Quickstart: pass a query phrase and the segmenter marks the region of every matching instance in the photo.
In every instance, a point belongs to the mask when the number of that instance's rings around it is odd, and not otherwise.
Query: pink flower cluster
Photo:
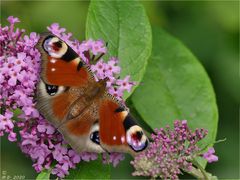
[[[142,153],[135,157],[134,161],[131,162],[135,169],[133,175],[138,176],[149,176],[153,178],[159,177],[163,179],[178,179],[178,175],[181,174],[181,170],[187,171],[191,171],[193,165],[191,161],[198,155],[201,150],[196,144],[207,135],[207,131],[203,129],[197,129],[193,132],[188,128],[186,120],[180,121],[174,121],[174,128],[172,131],[168,125],[165,130],[163,128],[155,130],[155,134],[152,134],[153,143],[151,142],[148,149]]]
[[[0,42],[1,46],[0,51],[0,104],[1,108],[0,119],[0,137],[7,133],[9,141],[17,141],[17,136],[13,129],[16,124],[20,134],[19,145],[22,151],[30,157],[34,162],[33,166],[38,173],[45,169],[51,169],[52,174],[56,174],[61,179],[67,175],[70,168],[74,168],[81,160],[86,161],[94,160],[98,158],[98,154],[86,152],[78,154],[64,141],[62,135],[50,124],[41,116],[35,107],[35,95],[36,85],[39,79],[40,67],[40,54],[35,46],[40,36],[33,32],[28,36],[23,36],[24,30],[14,28],[15,23],[20,22],[18,18],[10,16],[8,19],[10,26],[0,27]],[[120,72],[117,58],[110,58],[108,62],[104,62],[102,57],[107,51],[104,42],[100,40],[96,41],[91,40],[85,41],[81,43],[76,40],[70,40],[72,33],[66,33],[64,28],[59,27],[58,23],[54,23],[47,29],[64,40],[71,46],[90,67],[95,74],[96,80],[108,77],[109,79],[108,85],[110,93],[114,95],[121,100],[124,90],[130,91],[135,82],[130,82],[129,76],[122,80],[117,78]],[[120,153],[112,153],[109,156],[103,153],[103,163],[113,163],[114,167],[125,157]],[[18,112],[17,119],[13,117],[15,112]]]
[[[1,112],[0,117],[0,135],[3,136],[5,132],[9,134],[7,138],[11,141],[16,141],[16,133],[13,132],[15,122],[13,120],[13,113],[11,113],[20,107],[22,111],[21,118],[28,120],[32,118],[37,118],[39,115],[38,111],[34,108],[34,104],[33,99],[35,87],[38,80],[39,75],[39,71],[40,53],[32,47],[38,42],[38,37],[36,33],[31,33],[30,37],[26,36],[22,37],[24,31],[17,28],[14,32],[14,24],[20,21],[18,19],[11,16],[7,19],[10,23],[10,26],[0,27],[0,42],[1,46],[0,53],[0,99]]]

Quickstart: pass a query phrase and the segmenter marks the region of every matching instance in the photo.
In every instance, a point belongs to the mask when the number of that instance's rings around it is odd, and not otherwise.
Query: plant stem
[[[193,176],[197,178],[198,179],[204,179],[204,177],[201,171],[198,169],[194,167],[192,167],[191,171],[185,171],[184,169],[184,171]]]
[[[203,176],[203,177],[205,180],[209,180],[209,178],[204,168],[195,160],[193,160],[193,164],[200,170]]]

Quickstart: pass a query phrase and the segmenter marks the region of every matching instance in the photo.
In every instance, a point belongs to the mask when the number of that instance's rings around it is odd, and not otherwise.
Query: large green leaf
[[[108,49],[109,49],[107,57],[112,56],[118,57],[120,61],[121,73],[122,78],[127,75],[131,75],[132,80],[140,82],[144,74],[148,59],[151,53],[152,44],[152,40],[151,29],[147,16],[143,7],[138,1],[123,1],[119,0],[111,1],[104,0],[102,1],[93,1],[90,3],[87,20],[86,29],[86,38],[101,39],[108,43]],[[131,94],[126,94],[125,98],[130,95]]]
[[[65,178],[68,179],[109,179],[110,177],[110,165],[106,165],[102,164],[102,163],[101,159],[99,159],[95,161],[85,162],[81,162],[78,164],[76,169],[71,169],[69,173],[70,175]]]
[[[187,119],[191,128],[203,128],[208,129],[209,133],[205,140],[202,144],[210,143],[214,141],[217,133],[218,115],[215,96],[211,83],[205,70],[190,51],[179,41],[164,31],[159,29],[154,29],[153,34],[153,50],[143,81],[142,85],[138,87],[132,96],[132,101],[136,109],[143,119],[153,128],[158,128],[163,127],[168,124],[172,125],[174,120],[179,119]]]

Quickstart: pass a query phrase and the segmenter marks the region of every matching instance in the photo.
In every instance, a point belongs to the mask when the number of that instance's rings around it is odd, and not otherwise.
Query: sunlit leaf
[[[86,28],[86,38],[101,39],[108,43],[108,47],[109,51],[106,57],[113,56],[120,58],[121,76],[122,78],[127,75],[131,75],[132,80],[140,82],[144,74],[148,59],[151,53],[152,42],[151,29],[147,16],[143,7],[141,3],[137,1],[119,1],[121,0],[111,1],[104,0],[102,1],[92,1],[90,4],[87,21]],[[127,94],[125,98],[129,96],[131,94]]]

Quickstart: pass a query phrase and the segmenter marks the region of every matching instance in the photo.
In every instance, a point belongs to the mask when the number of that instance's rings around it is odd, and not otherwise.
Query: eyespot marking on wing
[[[123,120],[123,125],[126,132],[126,137],[128,145],[134,150],[132,151],[138,152],[143,150],[147,147],[148,143],[148,140],[141,127],[136,124],[138,123],[135,122],[133,117],[129,114],[128,113],[125,117],[124,122]]]
[[[97,123],[95,123],[91,129],[90,138],[91,141],[96,144],[100,145],[99,129],[99,124]]]
[[[103,153],[101,152],[105,152],[105,151],[102,147],[100,143],[99,128],[99,124],[100,123],[96,122],[92,125],[89,136],[89,140],[87,142],[86,146],[87,146],[96,152]]]
[[[59,94],[65,91],[66,89],[67,88],[63,86],[59,86],[51,85],[44,83],[40,78],[39,87],[39,88],[43,96],[54,96]]]
[[[52,57],[55,58],[60,58],[64,56],[67,52],[69,48],[68,48],[67,44],[60,40],[58,37],[50,35],[51,36],[46,37],[44,41],[43,40],[43,45],[42,45],[44,50]]]
[[[137,125],[133,125],[135,126],[130,127],[130,129],[128,129],[126,133],[127,141],[127,142],[132,149],[136,152],[142,151],[143,150],[147,147],[148,143],[147,137],[146,136],[143,131],[141,127]]]
[[[54,96],[57,92],[58,90],[58,86],[45,84],[46,90],[47,92],[50,96]]]

